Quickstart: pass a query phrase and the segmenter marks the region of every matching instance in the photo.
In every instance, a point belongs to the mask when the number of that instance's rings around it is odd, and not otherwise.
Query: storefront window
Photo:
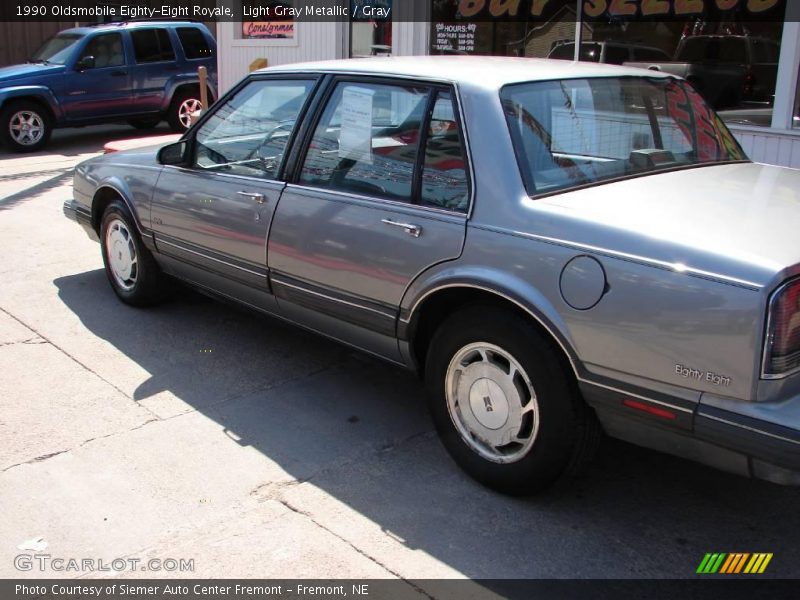
[[[392,55],[392,0],[351,0],[350,41],[350,57],[388,56]],[[389,14],[389,18],[380,18],[379,14]]]
[[[575,55],[575,33],[578,12],[582,12],[580,60],[610,64],[626,65],[672,73],[688,80],[728,124],[770,126],[773,106],[786,0],[768,0],[764,2],[688,3],[675,0],[641,4],[639,9],[627,10],[635,3],[594,1],[558,0],[543,2],[472,0],[433,0],[431,26],[431,54],[485,54],[573,60]],[[648,11],[661,11],[660,15],[644,13]],[[730,8],[718,9],[721,3]]]

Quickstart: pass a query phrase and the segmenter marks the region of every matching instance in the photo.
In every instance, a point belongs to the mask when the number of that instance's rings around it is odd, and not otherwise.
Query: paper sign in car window
[[[374,91],[367,88],[352,86],[347,86],[343,92],[341,110],[341,125],[339,143],[339,158],[372,163],[372,130],[374,95]]]

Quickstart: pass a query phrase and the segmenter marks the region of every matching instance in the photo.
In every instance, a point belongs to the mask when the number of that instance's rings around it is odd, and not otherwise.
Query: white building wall
[[[800,132],[792,132],[755,127],[729,126],[750,159],[756,162],[796,168],[800,168]]]
[[[219,85],[223,93],[229,89],[248,73],[250,64],[257,59],[266,58],[270,66],[317,60],[326,60],[344,57],[346,24],[342,23],[307,22],[296,23],[295,38],[290,40],[276,39],[259,40],[253,39],[240,39],[241,23],[220,22],[217,26],[218,62]]]

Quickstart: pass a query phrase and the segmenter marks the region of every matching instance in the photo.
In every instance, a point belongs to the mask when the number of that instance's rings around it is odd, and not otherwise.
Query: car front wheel
[[[458,312],[444,322],[433,336],[426,360],[426,384],[429,408],[442,442],[455,461],[476,480],[495,490],[512,495],[528,495],[545,488],[586,460],[596,444],[600,432],[593,415],[580,397],[572,372],[537,328],[520,315],[491,307],[476,306]]]
[[[9,103],[0,114],[0,138],[10,150],[17,152],[34,152],[44,148],[52,133],[52,121],[48,112],[39,105],[33,102],[20,101]]]
[[[104,212],[101,224],[101,235],[102,253],[106,274],[116,295],[125,303],[136,306],[145,306],[155,304],[163,298],[165,287],[164,278],[154,258],[141,241],[135,223],[126,206],[118,200],[111,203]]]

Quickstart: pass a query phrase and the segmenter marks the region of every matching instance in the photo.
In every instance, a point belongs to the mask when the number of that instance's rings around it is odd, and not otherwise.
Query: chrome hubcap
[[[520,365],[508,352],[492,344],[480,342],[468,345],[459,350],[449,364],[446,376],[446,399],[450,417],[462,438],[473,451],[490,461],[500,463],[510,463],[520,460],[531,450],[538,431],[538,406],[534,390],[527,375]]]
[[[135,286],[138,274],[138,260],[132,236],[125,223],[118,219],[114,219],[108,227],[106,234],[106,248],[109,268],[116,282],[122,289],[129,291]]]
[[[192,115],[196,112],[201,110],[202,106],[201,102],[197,99],[186,99],[179,107],[179,119],[182,125],[187,129],[192,125]]]
[[[45,130],[43,118],[35,112],[26,110],[16,112],[9,121],[9,132],[13,140],[17,143],[24,146],[34,145],[42,139]]]

